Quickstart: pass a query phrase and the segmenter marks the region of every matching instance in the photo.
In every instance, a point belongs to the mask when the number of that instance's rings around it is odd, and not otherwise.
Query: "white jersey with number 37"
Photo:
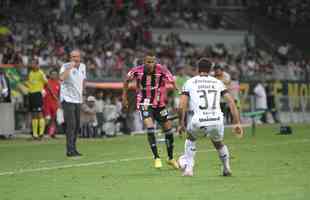
[[[221,94],[226,88],[222,81],[210,76],[195,76],[187,81],[183,86],[182,93],[189,96],[189,118],[190,116],[189,122],[198,126],[204,126],[215,125],[223,123],[223,114],[221,110],[220,105]]]

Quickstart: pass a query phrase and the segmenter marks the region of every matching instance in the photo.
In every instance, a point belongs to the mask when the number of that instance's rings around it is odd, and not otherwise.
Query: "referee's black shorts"
[[[29,93],[29,108],[30,112],[42,112],[43,103],[43,99],[42,94],[41,92],[36,92],[34,93]]]

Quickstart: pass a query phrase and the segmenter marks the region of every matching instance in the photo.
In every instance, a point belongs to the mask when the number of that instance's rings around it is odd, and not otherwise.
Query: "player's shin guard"
[[[45,129],[45,119],[43,118],[41,118],[37,121],[39,121],[39,136],[43,136]]]
[[[38,138],[39,134],[38,136],[38,119],[32,119],[32,130],[33,136],[34,138]]]
[[[192,141],[188,139],[186,139],[185,144],[185,155],[187,159],[189,165],[194,166],[194,160],[196,152],[196,142],[194,141]]]
[[[155,159],[158,158],[159,158],[158,151],[156,143],[155,133],[155,129],[153,128],[148,128],[147,131],[147,135],[148,141],[154,157]]]
[[[165,131],[165,138],[167,150],[168,155],[169,159],[169,160],[173,159],[173,152],[174,144],[173,146],[174,142],[174,138],[173,134],[172,129],[169,129]]]
[[[229,161],[230,163],[229,159],[230,159],[229,151],[226,145],[223,145],[222,148],[218,149],[219,157],[223,164],[225,170],[226,169],[230,170],[230,165]]]

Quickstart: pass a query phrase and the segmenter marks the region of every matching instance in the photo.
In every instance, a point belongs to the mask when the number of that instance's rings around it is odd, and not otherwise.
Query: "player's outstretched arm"
[[[233,116],[234,130],[234,132],[240,139],[243,135],[243,129],[240,123],[239,111],[238,110],[235,104],[235,102],[233,98],[229,93],[225,93],[225,95],[224,96],[229,106],[231,112]]]

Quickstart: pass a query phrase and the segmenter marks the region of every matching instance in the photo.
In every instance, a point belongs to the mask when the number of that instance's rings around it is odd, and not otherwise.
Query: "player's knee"
[[[172,124],[170,120],[165,120],[167,121],[164,121],[163,125],[165,130],[172,129]]]
[[[196,136],[190,133],[187,133],[187,139],[189,139],[191,141],[196,141]]]
[[[152,118],[149,117],[149,118],[144,119],[144,123],[147,128],[154,128],[154,124]]]
[[[225,144],[221,141],[216,141],[212,140],[212,142],[215,148],[217,149],[221,149],[224,145]]]

